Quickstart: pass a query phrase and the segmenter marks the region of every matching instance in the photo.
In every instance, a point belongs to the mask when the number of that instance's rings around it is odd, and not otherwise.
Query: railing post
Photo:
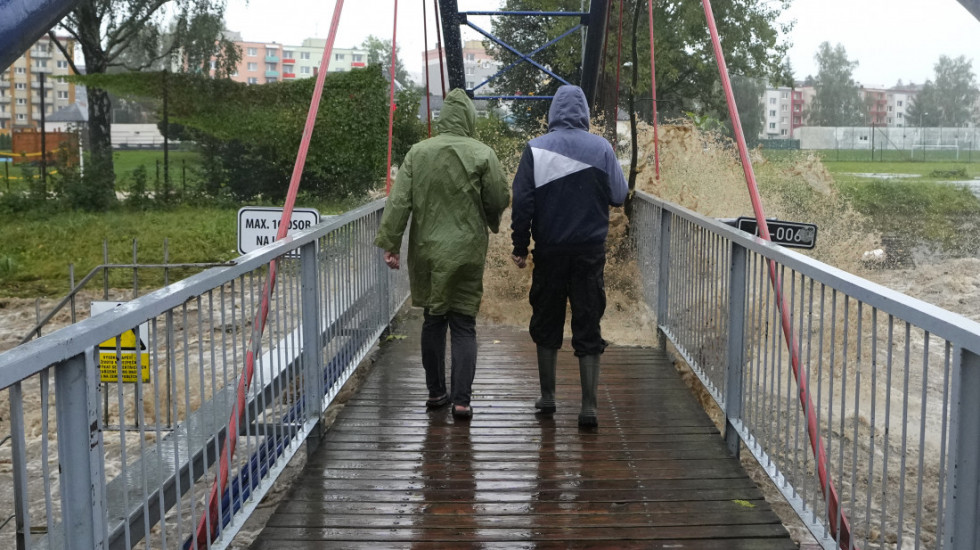
[[[302,328],[302,362],[303,368],[306,421],[316,419],[316,423],[307,438],[307,453],[312,454],[319,445],[322,438],[321,404],[324,396],[324,377],[322,364],[320,319],[321,317],[318,278],[317,251],[317,240],[303,246],[300,251],[301,257]]]
[[[726,356],[725,403],[725,440],[730,453],[737,458],[740,453],[740,437],[731,420],[741,418],[742,410],[742,400],[744,357],[744,318],[746,298],[746,248],[731,242],[731,253],[729,279],[728,314],[728,336]]]
[[[980,401],[977,397],[980,393],[980,357],[975,352],[958,347],[954,347],[952,387],[956,393],[951,418],[950,463],[946,514],[940,520],[944,522],[942,547],[947,550],[980,549],[980,538],[977,527],[980,522],[980,493],[980,465],[976,459],[980,454]]]
[[[670,272],[670,238],[672,214],[668,210],[661,208],[660,213],[659,254],[657,301],[657,328],[658,345],[661,350],[666,350],[666,335],[661,327],[666,325],[668,313],[668,308]]]
[[[58,445],[63,522],[67,548],[107,548],[106,522],[107,509],[103,441],[98,415],[98,387],[95,348],[91,347],[83,353],[55,366],[56,413],[58,425]]]

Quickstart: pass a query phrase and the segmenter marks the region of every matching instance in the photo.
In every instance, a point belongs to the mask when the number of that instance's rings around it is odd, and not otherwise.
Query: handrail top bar
[[[742,231],[711,218],[706,217],[679,205],[665,201],[642,191],[636,190],[635,196],[655,205],[660,206],[686,220],[711,231],[722,235],[737,244],[856,299],[970,351],[980,355],[980,324],[961,315],[899,292],[791,250],[779,246],[756,236],[750,236]]]
[[[574,12],[552,11],[528,11],[463,11],[459,12],[460,15],[489,16],[501,15],[514,16],[554,16],[581,17],[591,15],[587,12]]]
[[[474,96],[472,100],[490,100],[494,99],[501,100],[550,100],[554,98],[554,96],[533,96],[511,95],[502,95],[498,96],[494,95],[495,96]]]
[[[63,328],[0,354],[0,390],[40,372],[49,366],[83,353],[100,342],[110,339],[225,283],[268,264],[272,260],[319,239],[353,221],[383,208],[387,198],[381,198],[343,214],[329,218],[308,230],[295,233],[240,257],[226,267],[214,267],[125,303],[113,309],[111,315],[98,315]]]

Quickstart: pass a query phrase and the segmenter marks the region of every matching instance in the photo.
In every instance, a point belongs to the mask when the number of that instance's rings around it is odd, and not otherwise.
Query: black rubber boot
[[[537,356],[539,376],[541,391],[541,396],[535,403],[535,407],[539,409],[538,413],[545,414],[553,414],[556,410],[555,390],[556,384],[556,366],[558,350],[537,346]]]
[[[582,393],[582,401],[581,410],[577,420],[580,427],[593,428],[598,426],[597,413],[597,390],[600,360],[599,362],[600,355],[596,354],[579,357],[580,374]]]

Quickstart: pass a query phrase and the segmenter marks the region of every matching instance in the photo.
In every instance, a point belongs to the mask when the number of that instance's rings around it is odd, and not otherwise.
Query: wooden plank
[[[610,347],[601,359],[598,430],[581,430],[576,426],[580,393],[577,361],[567,345],[559,354],[557,395],[558,411],[553,417],[535,417],[533,403],[538,393],[535,348],[524,330],[478,326],[479,354],[471,421],[454,421],[447,408],[429,412],[424,405],[427,395],[420,363],[417,320],[397,331],[408,337],[387,344],[361,390],[348,402],[254,545],[252,549],[375,548],[676,548],[712,550],[788,550],[796,547],[759,489],[728,451],[717,429],[662,353],[655,349]]]

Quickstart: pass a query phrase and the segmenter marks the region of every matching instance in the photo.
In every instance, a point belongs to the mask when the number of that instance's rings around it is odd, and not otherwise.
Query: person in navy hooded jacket
[[[536,344],[541,396],[534,405],[541,413],[550,414],[556,411],[555,390],[557,352],[562,345],[566,303],[571,305],[572,346],[579,361],[582,395],[578,424],[582,427],[598,427],[596,398],[600,357],[607,345],[601,336],[600,323],[606,304],[603,275],[610,206],[621,206],[626,199],[628,188],[620,165],[608,141],[589,132],[590,116],[584,91],[577,86],[566,85],[559,88],[550,107],[548,133],[530,141],[524,151],[513,184],[512,235],[513,247],[512,260],[520,269],[526,266],[530,240],[534,240],[534,265],[529,300],[533,310],[528,332]]]

